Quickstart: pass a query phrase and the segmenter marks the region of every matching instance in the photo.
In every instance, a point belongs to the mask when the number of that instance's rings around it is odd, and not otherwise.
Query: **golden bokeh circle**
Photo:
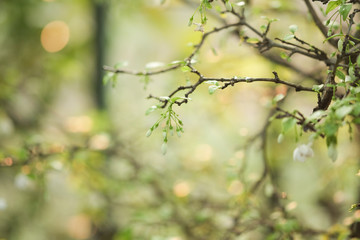
[[[68,25],[65,22],[61,21],[53,21],[49,23],[42,29],[41,36],[41,43],[44,49],[48,52],[52,53],[57,52],[61,50],[66,46],[68,42],[70,37],[70,33]]]

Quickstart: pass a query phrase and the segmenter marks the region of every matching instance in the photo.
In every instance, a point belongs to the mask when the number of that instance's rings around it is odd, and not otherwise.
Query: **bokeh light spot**
[[[65,127],[68,132],[79,133],[84,133],[88,132],[92,129],[93,123],[92,119],[90,117],[86,116],[80,116],[76,117],[71,117],[67,118],[65,123]]]
[[[339,204],[344,202],[346,199],[345,193],[341,191],[338,191],[333,195],[333,199],[334,203],[335,203]]]
[[[7,207],[7,202],[5,198],[0,198],[0,211],[5,210]]]
[[[31,170],[29,166],[28,165],[24,165],[21,169],[21,173],[26,174],[24,175],[30,174]]]
[[[360,210],[356,210],[354,213],[354,216],[356,220],[359,220],[360,218]]]
[[[3,161],[2,165],[7,166],[12,166],[13,164],[13,159],[11,157],[7,157],[3,159]]]
[[[244,151],[242,150],[240,150],[235,153],[235,157],[239,159],[243,159],[245,155]]]
[[[200,161],[204,161],[202,162],[210,161],[213,155],[213,150],[211,146],[207,144],[201,144],[196,148],[195,157]]]
[[[286,210],[288,211],[295,210],[293,209],[297,208],[297,202],[293,201],[289,203],[286,205]]]
[[[239,131],[240,136],[243,136],[244,137],[248,135],[249,131],[247,128],[241,128]]]
[[[90,149],[99,150],[104,150],[108,148],[110,144],[110,138],[108,134],[102,133],[103,134],[99,134],[95,135],[90,139],[89,144]]]
[[[228,188],[228,192],[233,195],[237,195],[241,194],[243,190],[243,186],[242,182],[239,181],[239,180],[235,180],[231,182]]]
[[[77,215],[70,218],[68,222],[67,229],[70,236],[75,239],[86,239],[90,237],[91,235],[91,225],[90,220],[86,215],[80,214],[81,215]]]
[[[187,182],[183,181],[181,182],[179,182],[174,185],[173,190],[174,194],[178,197],[185,197],[189,194],[191,190],[189,184]]]
[[[177,236],[173,237],[170,237],[169,240],[182,240],[182,238]]]
[[[52,53],[57,52],[61,50],[66,46],[68,42],[70,37],[70,33],[68,25],[65,22],[61,21],[54,21],[49,23],[42,29],[41,36],[41,43],[44,49],[48,52]]]

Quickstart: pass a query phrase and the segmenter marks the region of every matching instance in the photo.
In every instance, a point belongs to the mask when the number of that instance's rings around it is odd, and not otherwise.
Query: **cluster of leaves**
[[[322,109],[315,111],[307,118],[301,115],[296,110],[292,113],[285,114],[282,122],[283,130],[279,136],[278,140],[281,141],[285,132],[293,128],[298,124],[306,131],[310,129],[314,133],[310,138],[312,142],[314,138],[322,137],[326,138],[326,143],[328,147],[328,155],[334,162],[337,158],[337,153],[336,149],[338,129],[346,124],[349,128],[350,139],[352,134],[352,124],[360,124],[360,103],[359,92],[360,92],[358,79],[359,79],[360,56],[357,56],[358,50],[354,47],[358,39],[351,34],[351,29],[353,25],[353,17],[359,11],[355,9],[351,15],[350,13],[353,7],[353,3],[348,3],[344,0],[329,1],[324,14],[326,15],[333,11],[335,12],[328,18],[325,25],[329,28],[328,37],[324,42],[337,37],[337,50],[330,54],[330,58],[335,62],[335,70],[329,69],[327,72],[329,81],[322,84],[313,86],[313,90],[318,93],[320,101],[321,99],[320,95],[327,91],[331,93],[333,102],[328,109]],[[283,40],[287,41],[295,38],[296,25],[291,25],[290,30],[291,34],[286,35]],[[340,15],[340,29],[339,33],[333,34],[334,26]],[[346,22],[348,27],[347,34],[343,32],[342,22]],[[282,53],[281,57],[289,60],[289,56],[285,53]],[[342,89],[345,94],[336,94],[337,89]],[[339,79],[339,83],[335,81],[335,75]],[[338,64],[341,62],[345,62],[345,64]],[[354,56],[358,57],[354,61]]]
[[[329,28],[328,32],[328,36],[331,36],[334,30],[339,26],[340,26],[341,32],[339,35],[332,36],[332,37],[339,36],[342,34],[342,21],[346,21],[348,20],[348,16],[353,6],[353,4],[352,3],[348,3],[347,4],[345,0],[338,0],[334,1],[329,2],[325,11],[325,15],[326,15],[336,9],[336,11],[330,16],[326,22],[326,26],[330,27]],[[338,25],[336,24],[336,20],[340,15],[340,24]]]
[[[198,11],[200,15],[200,20],[201,24],[206,24],[208,20],[208,19],[206,15],[206,10],[209,10],[213,8],[212,4],[215,1],[213,0],[201,0],[201,2],[199,6],[194,13],[190,18],[188,22],[188,26],[190,26],[193,24],[195,15]],[[226,11],[232,11],[234,6],[234,5],[239,6],[244,6],[245,3],[242,1],[235,3],[233,3],[229,0],[222,0],[222,1],[225,5]],[[214,8],[215,8],[217,12],[222,13],[223,11],[220,6],[216,5]]]
[[[317,131],[313,137],[326,136],[326,141],[328,148],[328,153],[330,158],[334,161],[337,159],[337,153],[336,149],[337,141],[337,135],[339,128],[345,125],[349,126],[349,133],[351,138],[352,132],[352,124],[360,124],[360,87],[349,86],[348,90],[350,94],[343,98],[337,98],[327,111],[321,110],[316,111],[309,117],[305,123],[306,124],[310,122],[314,125]],[[338,85],[345,86],[349,83],[340,83]]]
[[[162,124],[163,143],[161,149],[163,154],[166,154],[167,150],[168,135],[173,136],[175,130],[178,137],[181,137],[181,133],[185,132],[184,131],[183,127],[183,123],[179,118],[178,114],[174,113],[173,106],[176,101],[180,99],[184,99],[185,98],[175,97],[171,98],[167,97],[161,97],[162,100],[168,101],[170,102],[167,108],[164,112],[160,114],[160,118],[156,121],[154,125],[150,127],[151,128],[147,131],[146,136],[149,137],[153,132],[156,129]],[[153,105],[155,106],[150,107],[146,112],[147,115],[156,110],[157,109],[161,109],[161,106],[157,105]]]
[[[320,107],[321,95],[325,96],[327,91],[333,96],[329,99],[334,102],[328,110],[328,105],[319,109],[306,119],[297,109],[277,118],[283,118],[282,124],[283,128],[278,138],[279,143],[286,132],[293,128],[297,129],[297,125],[301,125],[304,131],[310,130],[315,133],[311,136],[311,141],[318,137],[325,137],[331,159],[335,160],[337,156],[336,149],[338,129],[345,124],[349,125],[349,130],[351,134],[351,124],[358,124],[359,106],[358,85],[360,57],[353,63],[351,57],[359,51],[354,49],[356,38],[351,35],[350,31],[353,25],[353,19],[358,10],[351,12],[353,4],[343,0],[329,1],[323,13],[326,15],[334,11],[324,25],[329,27],[328,38],[324,42],[337,38],[337,51],[333,52],[328,59],[326,52],[302,40],[295,35],[299,27],[294,24],[289,26],[289,33],[282,39],[274,39],[280,41],[285,45],[276,45],[289,53],[281,52],[280,57],[289,61],[293,53],[299,53],[323,61],[327,61],[330,66],[327,73],[330,80],[318,85],[313,86],[312,91],[318,93]],[[156,123],[149,130],[146,136],[150,136],[153,131],[158,128],[159,124],[164,121],[163,134],[163,143],[162,152],[165,153],[168,140],[168,135],[173,133],[174,129],[178,134],[183,131],[182,124],[177,115],[173,110],[174,103],[180,106],[183,102],[176,101],[181,99],[186,101],[189,94],[193,92],[197,86],[203,83],[209,84],[208,90],[210,94],[242,80],[252,82],[251,78],[240,79],[236,77],[228,80],[222,79],[215,79],[207,80],[193,66],[193,57],[199,50],[207,36],[212,33],[219,31],[219,28],[204,34],[202,39],[188,59],[181,61],[175,61],[167,65],[159,62],[151,62],[146,65],[146,71],[140,72],[128,72],[118,69],[123,66],[117,66],[105,76],[104,83],[110,79],[116,82],[116,73],[128,73],[139,76],[145,76],[145,87],[149,81],[149,75],[156,74],[180,68],[184,73],[189,72],[196,74],[200,77],[199,82],[194,85],[180,87],[167,97],[151,97],[160,101],[159,105],[152,106],[146,113],[162,108],[166,108]],[[259,37],[249,37],[240,29],[240,38],[252,46],[257,47],[261,50],[270,40],[266,37],[271,24],[279,19],[264,18],[268,22],[260,27],[261,32],[257,31],[248,24],[243,23],[245,17],[237,13],[233,7],[237,5],[243,7],[244,2],[232,3],[227,0],[223,0],[224,10],[218,12],[228,12],[240,18],[239,26],[244,25],[251,29]],[[202,0],[196,11],[189,19],[189,25],[193,24],[195,13],[200,12],[201,25],[207,23],[206,11],[213,8],[211,0]],[[335,20],[340,17],[340,33],[333,34]],[[191,89],[183,98],[172,96],[177,92],[185,89]],[[276,83],[282,83],[294,87],[299,91],[299,86],[282,81],[277,76],[272,81]],[[342,96],[336,96],[335,91],[339,88],[344,88],[346,94]],[[348,33],[343,33],[342,22],[348,23]],[[349,58],[348,64],[338,64]],[[335,76],[340,80],[339,84],[335,82]],[[291,43],[290,40],[295,40],[298,44]],[[275,100],[275,104],[284,97],[282,95],[281,99]],[[221,29],[226,29],[230,24]],[[298,135],[296,130],[296,140]]]

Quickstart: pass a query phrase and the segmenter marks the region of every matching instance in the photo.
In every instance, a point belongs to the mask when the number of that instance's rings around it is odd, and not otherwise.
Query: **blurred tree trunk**
[[[95,76],[93,84],[93,90],[94,98],[96,106],[99,110],[105,109],[106,107],[104,93],[104,87],[102,83],[103,73],[103,69],[105,49],[105,25],[106,17],[105,19],[106,6],[105,2],[101,1],[93,1],[94,14],[95,26],[95,68]]]

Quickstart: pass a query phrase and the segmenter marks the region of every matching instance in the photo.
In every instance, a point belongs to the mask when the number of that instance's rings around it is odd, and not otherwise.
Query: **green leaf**
[[[150,62],[146,64],[145,67],[147,69],[152,69],[162,67],[165,65],[163,62]]]
[[[114,72],[108,72],[104,75],[103,80],[103,84],[105,85],[111,80],[114,78],[115,74]]]
[[[342,119],[352,111],[354,106],[352,105],[347,105],[343,106],[339,108],[335,111],[335,114],[338,119]]]
[[[249,38],[245,40],[247,41],[246,42],[250,43],[254,43],[254,44],[259,42],[261,41],[257,38]]]
[[[323,110],[318,110],[314,112],[307,118],[308,123],[310,120],[310,122],[316,120],[318,120],[326,114],[327,113]]]
[[[360,66],[360,54],[357,58],[357,65]]]
[[[267,28],[267,25],[261,25],[260,28],[262,32],[265,32]]]
[[[325,122],[324,128],[324,132],[326,136],[334,136],[336,133],[338,129],[338,128],[337,124],[336,124],[332,122],[327,122],[326,124]]]
[[[293,34],[289,34],[287,35],[282,39],[285,41],[287,41],[293,39],[295,36]]]
[[[352,79],[355,79],[355,71],[354,66],[355,65],[351,64],[348,70],[348,73]]]
[[[298,27],[297,25],[291,25],[289,26],[290,32],[292,32],[294,35],[296,31],[297,31]]]
[[[167,142],[164,141],[161,147],[161,151],[163,155],[165,155],[167,151]]]
[[[226,1],[226,10],[228,11],[232,11],[232,4],[228,1]]]
[[[285,133],[290,129],[294,127],[296,124],[296,119],[294,118],[284,118],[282,121],[282,132]]]
[[[185,64],[185,62],[184,61],[177,60],[170,62],[169,66],[170,65],[174,65],[181,64]]]
[[[281,20],[277,18],[272,18],[274,19],[270,19],[269,22],[270,23],[275,22]]]
[[[272,101],[274,104],[282,100],[285,96],[283,94],[279,94],[275,96]]]
[[[344,88],[348,85],[344,82],[341,82],[336,85],[339,87],[344,87]],[[345,78],[346,80],[346,77]]]
[[[220,88],[220,86],[212,85],[210,87],[209,85],[208,91],[210,95],[214,94],[215,91]]]
[[[281,52],[280,55],[281,58],[284,59],[288,59],[289,57],[285,52]]]
[[[351,87],[350,89],[352,94],[356,94],[360,93],[360,87]]]
[[[339,12],[341,16],[342,16],[344,21],[346,21],[346,19],[348,16],[348,15],[352,8],[352,4],[350,3],[348,4],[344,4],[340,6]]]
[[[328,155],[333,162],[335,162],[338,156],[337,147],[336,149],[336,144],[330,144],[328,147]]]
[[[205,3],[206,8],[211,9],[212,7],[212,5],[207,1],[209,0],[203,0],[204,5]]]
[[[122,61],[124,62],[119,62],[114,65],[114,68],[117,69],[124,67],[128,65],[128,62],[126,61]]]
[[[151,80],[149,76],[150,75],[144,75],[144,78],[140,80],[144,83],[144,89],[146,89]]]
[[[337,45],[339,52],[342,52],[343,48],[343,41],[341,38],[338,40],[338,45],[337,43],[338,47]]]
[[[324,84],[319,84],[321,85],[313,85],[312,90],[317,91],[315,92],[320,92],[320,90],[322,90],[324,86]]]
[[[178,137],[181,137],[181,132],[180,128],[177,128],[176,132]]]
[[[282,142],[284,138],[284,134],[282,133],[281,133],[278,135],[277,142],[280,143]]]
[[[213,85],[219,86],[219,85],[218,81],[214,80],[208,80],[210,81],[205,81],[205,83]]]
[[[359,116],[360,114],[360,104],[359,103],[355,105],[353,109],[352,114],[355,116]]]
[[[191,26],[193,22],[194,16],[193,16],[189,19],[188,26],[190,27]]]
[[[344,80],[345,80],[345,76],[346,77],[344,73],[342,71],[338,70],[336,70],[336,76],[341,79]]]
[[[182,66],[181,69],[182,72],[190,72],[191,70],[192,69],[188,66]]]
[[[146,110],[145,114],[148,115],[153,112],[159,107],[155,105],[152,106],[148,109]]]
[[[341,0],[336,0],[338,1],[332,1],[328,3],[325,13],[326,15],[337,7],[341,4]]]
[[[360,203],[356,203],[358,204],[352,204],[349,210],[349,212],[350,212],[357,208],[360,208]]]
[[[149,129],[146,134],[146,137],[149,137],[152,133],[152,129]]]
[[[159,99],[167,101],[170,100],[170,97],[166,96],[160,96]]]
[[[329,40],[335,37],[344,36],[343,34],[339,33],[340,34],[335,34],[331,36],[330,35],[332,34],[331,30],[329,30],[328,35],[329,37],[324,40],[323,43],[324,43]]]

